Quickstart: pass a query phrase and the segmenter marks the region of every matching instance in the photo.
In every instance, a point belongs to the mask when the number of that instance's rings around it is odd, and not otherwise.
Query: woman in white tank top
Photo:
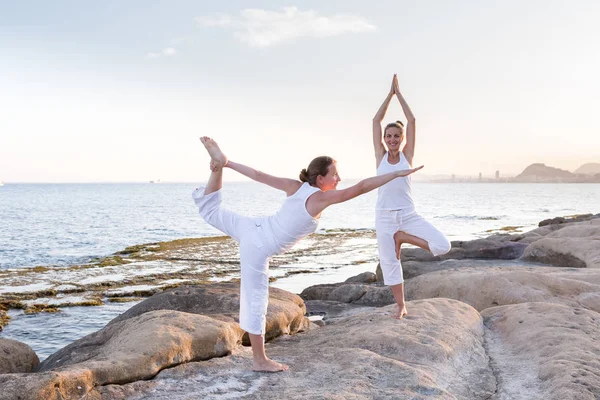
[[[392,316],[399,319],[407,313],[404,296],[404,282],[400,258],[400,250],[403,243],[411,244],[432,252],[435,256],[447,253],[450,249],[450,243],[442,233],[416,213],[415,207],[411,194],[411,177],[407,176],[392,181],[379,188],[376,209],[376,229],[380,262],[385,284],[391,286],[397,305],[397,309]],[[410,108],[400,92],[396,75],[394,75],[389,93],[373,119],[373,141],[378,175],[382,175],[395,171],[411,168],[415,150],[415,118]],[[399,121],[388,124],[383,131],[381,125],[391,100],[396,95],[407,119],[406,141],[403,147],[400,147],[405,138],[403,124]]]
[[[399,170],[366,179],[351,187],[341,190],[335,190],[340,180],[335,161],[329,157],[318,157],[311,162],[308,168],[301,171],[299,180],[281,178],[270,175],[227,159],[214,140],[203,136],[201,140],[211,157],[211,174],[205,188],[196,188],[193,194],[194,200],[206,222],[238,241],[240,245],[241,279],[240,298],[240,327],[248,332],[253,352],[253,369],[259,371],[277,372],[288,369],[287,366],[269,359],[265,355],[264,340],[266,317],[268,302],[268,265],[270,256],[287,250],[303,237],[315,231],[322,211],[330,205],[343,202],[375,189],[397,178],[409,175],[421,168]],[[265,217],[251,218],[236,214],[220,207],[223,167],[229,168],[257,181],[285,192],[288,196],[280,210],[274,215]]]

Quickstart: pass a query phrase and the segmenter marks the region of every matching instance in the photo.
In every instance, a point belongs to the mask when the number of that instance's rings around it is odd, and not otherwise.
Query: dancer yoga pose
[[[400,258],[400,250],[403,243],[411,244],[429,251],[435,256],[447,253],[450,249],[450,243],[444,235],[416,212],[411,193],[411,176],[391,181],[379,188],[376,206],[376,229],[380,262],[385,284],[390,286],[398,307],[391,316],[399,319],[407,314],[404,296],[404,281]],[[373,119],[373,141],[378,177],[395,171],[409,169],[412,165],[415,149],[415,118],[410,108],[400,92],[396,75],[394,75],[389,93]],[[404,124],[400,121],[389,123],[382,132],[382,123],[391,100],[396,95],[407,119],[406,142],[401,150],[401,145],[404,139]]]
[[[395,178],[409,175],[423,167],[394,171],[386,174],[365,179],[353,186],[342,190],[335,190],[340,180],[335,161],[329,157],[317,157],[300,174],[300,181],[272,176],[244,165],[228,160],[215,141],[208,137],[202,137],[201,141],[211,157],[211,174],[205,187],[196,189],[193,193],[194,200],[206,222],[239,242],[241,271],[240,310],[239,320],[241,328],[248,332],[253,352],[253,370],[273,372],[287,370],[288,366],[266,358],[264,347],[264,339],[268,301],[268,264],[270,256],[286,251],[303,237],[316,231],[321,212],[330,205],[346,201],[375,189]],[[279,211],[273,216],[252,218],[239,215],[220,207],[223,170],[225,166],[254,180],[285,192],[288,196]]]

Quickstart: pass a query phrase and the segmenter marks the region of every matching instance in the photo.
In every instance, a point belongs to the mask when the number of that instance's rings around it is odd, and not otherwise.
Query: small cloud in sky
[[[157,58],[163,56],[172,56],[176,54],[177,50],[176,49],[172,47],[168,47],[159,52],[158,53],[154,52],[147,53],[147,58]]]
[[[256,9],[246,9],[241,11],[239,16],[224,14],[197,17],[196,21],[201,25],[207,27],[218,27],[232,30],[235,37],[239,40],[253,47],[266,47],[301,37],[323,37],[339,35],[346,33],[352,33],[373,31],[377,28],[361,17],[343,14],[328,16],[321,16],[314,10],[302,11],[295,7],[285,7],[281,12]]]

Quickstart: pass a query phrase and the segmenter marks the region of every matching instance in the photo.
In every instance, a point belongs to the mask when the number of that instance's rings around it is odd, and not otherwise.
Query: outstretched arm
[[[412,165],[414,155],[415,147],[415,139],[416,133],[415,118],[413,113],[408,104],[400,92],[397,80],[396,79],[394,87],[394,91],[400,103],[406,118],[407,118],[406,143],[402,151],[409,164]]]
[[[411,169],[395,171],[387,174],[372,177],[365,179],[350,187],[340,190],[333,190],[322,192],[316,194],[310,197],[306,205],[308,212],[313,216],[317,215],[327,207],[333,204],[341,203],[376,189],[394,179],[400,177],[407,176],[423,168],[423,166]]]
[[[296,192],[301,185],[301,182],[296,180],[272,176],[263,172],[241,164],[229,160],[225,166],[226,168],[230,168],[237,172],[254,180],[272,187],[276,189],[284,191],[289,196]]]
[[[379,165],[386,151],[384,145],[382,136],[383,136],[382,128],[381,124],[384,118],[392,98],[395,94],[394,89],[394,81],[396,81],[396,75],[394,75],[390,91],[383,102],[373,119],[373,124],[372,128],[373,134],[373,144],[375,153],[376,161],[376,165]]]

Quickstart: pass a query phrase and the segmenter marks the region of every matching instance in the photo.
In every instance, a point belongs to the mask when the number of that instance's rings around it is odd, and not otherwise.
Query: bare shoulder
[[[300,188],[303,184],[303,182],[297,180],[289,179],[288,182],[286,193],[287,197],[294,195]]]

